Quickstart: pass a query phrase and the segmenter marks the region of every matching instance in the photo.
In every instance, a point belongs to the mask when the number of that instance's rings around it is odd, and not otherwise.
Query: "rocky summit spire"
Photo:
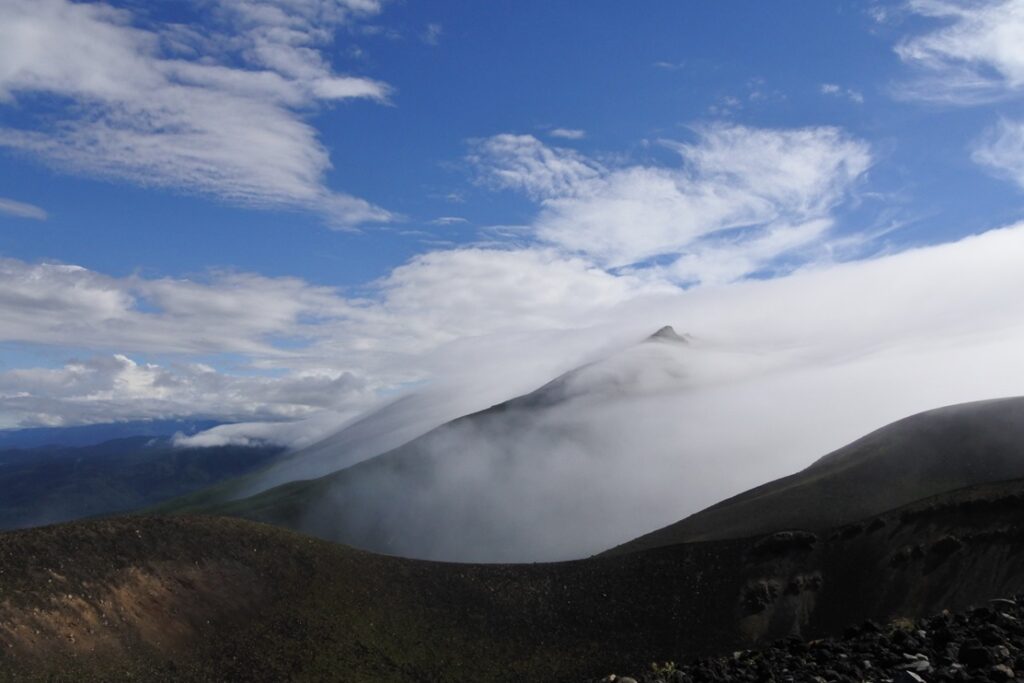
[[[689,344],[688,335],[679,335],[672,326],[666,325],[658,330],[647,339],[649,341],[664,341]]]

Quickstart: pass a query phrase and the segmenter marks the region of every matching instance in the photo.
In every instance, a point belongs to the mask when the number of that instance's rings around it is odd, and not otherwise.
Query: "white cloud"
[[[345,422],[347,416],[342,416],[332,412],[321,412],[307,418],[283,422],[245,422],[226,424],[192,435],[177,434],[174,438],[175,445],[181,447],[259,446],[270,443],[295,449],[304,448],[337,431]]]
[[[321,49],[330,44],[334,28],[357,16],[375,13],[378,3],[323,0],[287,0],[207,4],[225,32],[201,34],[178,26],[143,28],[133,25],[134,15],[99,2],[86,3],[63,0],[11,0],[0,5],[0,101],[15,102],[20,96],[52,95],[67,103],[61,119],[37,121],[37,130],[0,128],[0,145],[29,152],[50,163],[75,172],[202,193],[245,205],[293,207],[321,212],[337,227],[390,218],[388,212],[363,200],[326,188],[323,179],[331,164],[314,128],[303,120],[303,113],[318,102],[358,98],[382,101],[388,97],[389,86],[370,79],[334,74]]]
[[[600,164],[572,150],[549,147],[531,135],[500,134],[477,142],[468,160],[480,169],[482,180],[496,187],[519,190],[538,200],[545,200],[578,192],[585,189],[589,182],[598,179],[607,172]]]
[[[468,223],[468,220],[462,217],[456,216],[442,216],[430,221],[432,224],[439,225],[451,225]]]
[[[866,261],[801,269],[785,277],[679,290],[657,270],[612,274],[585,260],[550,249],[462,249],[419,256],[373,286],[365,299],[353,300],[303,281],[244,274],[217,274],[202,282],[174,279],[114,278],[81,268],[5,261],[0,272],[0,339],[62,346],[70,339],[103,352],[58,368],[23,368],[0,373],[0,413],[26,423],[68,423],[201,413],[256,422],[301,417],[315,427],[249,424],[209,436],[211,443],[267,439],[302,445],[301,434],[319,435],[376,402],[414,388],[433,390],[431,406],[441,418],[476,410],[535,388],[562,372],[634,342],[666,323],[695,335],[703,361],[685,372],[688,388],[711,392],[685,400],[721,411],[721,421],[707,421],[701,432],[711,444],[714,430],[729,444],[726,425],[742,416],[801,414],[801,422],[818,425],[811,436],[777,428],[773,443],[796,459],[911,411],[950,402],[1023,392],[1015,358],[1024,336],[1017,297],[1024,285],[1024,225],[959,241]],[[241,369],[213,369],[192,357],[220,352],[239,353]],[[156,354],[179,353],[182,360],[147,364],[138,358]],[[716,354],[748,359],[744,362],[704,363]],[[781,465],[764,462],[760,476]],[[766,395],[786,397],[768,407]],[[850,402],[871,404],[854,412]],[[633,427],[618,425],[624,439]]]
[[[317,392],[332,389],[327,385],[317,387],[312,378],[335,377],[348,373],[364,384],[368,393],[386,391],[432,376],[435,370],[453,377],[486,373],[467,364],[459,339],[490,337],[496,347],[509,346],[499,354],[528,356],[531,344],[505,342],[534,330],[590,325],[602,317],[605,311],[644,292],[670,292],[673,288],[633,277],[616,277],[581,259],[567,259],[551,251],[463,249],[419,256],[368,288],[369,299],[348,299],[332,288],[315,286],[295,278],[269,278],[247,273],[213,273],[201,280],[108,276],[73,265],[29,264],[12,259],[0,260],[0,342],[79,348],[125,355],[173,354],[182,358],[238,356],[231,364],[274,374],[248,395],[253,404],[243,410],[236,405],[243,395],[226,400],[222,409],[239,418],[260,414],[257,406],[268,401],[318,408]],[[103,403],[91,403],[91,416],[105,410],[110,420],[134,416],[142,406],[120,394]],[[48,411],[38,405],[42,395],[31,395],[19,412],[27,421],[67,412],[69,421],[85,418],[64,402]],[[513,385],[526,391],[532,382],[564,368],[565,358],[554,358],[511,380]],[[295,377],[313,393],[303,398],[281,399],[272,393]],[[222,392],[211,380],[225,374],[201,375],[212,398]],[[175,403],[183,411],[200,406],[199,400]],[[265,414],[277,418],[285,413],[275,407]],[[171,411],[163,402],[153,409]]]
[[[227,420],[252,419],[291,420],[314,415],[335,425],[346,415],[368,406],[372,397],[361,380],[346,372],[335,376],[298,374],[283,378],[223,374],[204,364],[190,363],[165,367],[150,363],[140,363],[122,354],[73,361],[54,369],[39,368],[17,369],[0,373],[0,413],[21,425],[56,425],[104,422],[114,419],[164,418],[180,415],[198,415]],[[287,431],[279,425],[269,431]],[[280,443],[281,437],[267,438]]]
[[[439,44],[444,29],[440,23],[433,22],[427,24],[423,32],[421,37],[424,43],[428,45],[435,46]]]
[[[468,248],[424,254],[395,269],[380,285],[380,306],[390,319],[403,321],[405,332],[412,339],[445,342],[472,336],[509,334],[539,329],[567,329],[596,323],[605,312],[644,293],[662,293],[676,290],[668,284],[645,281],[643,277],[615,276],[580,258],[566,257],[553,250],[543,249],[504,250]]]
[[[580,140],[586,138],[586,132],[580,129],[558,128],[554,128],[548,133],[552,137],[570,140]]]
[[[881,4],[872,4],[863,11],[875,22],[878,24],[884,24],[888,22],[892,19],[892,12],[889,8]]]
[[[837,84],[831,83],[825,83],[820,86],[820,93],[834,97],[847,99],[857,104],[862,104],[864,100],[863,94],[859,91],[853,88],[845,88]]]
[[[597,324],[589,330],[535,331],[507,341],[513,345],[531,341],[531,352],[511,361],[499,352],[502,337],[462,337],[457,361],[485,375],[487,383],[512,388],[514,377],[535,371],[529,363],[574,356],[573,344],[587,343],[592,357],[603,357],[597,346],[614,338],[631,349],[575,373],[562,393],[568,400],[539,415],[507,410],[508,421],[464,423],[431,438],[419,455],[439,459],[431,478],[394,482],[389,470],[340,495],[367,497],[367,505],[353,504],[343,520],[358,528],[375,499],[411,500],[408,518],[390,508],[385,518],[371,518],[406,536],[402,552],[438,559],[472,561],[540,561],[584,556],[683,517],[715,501],[803,467],[830,450],[900,417],[944,404],[1024,393],[1024,329],[1018,298],[1024,283],[1024,224],[956,242],[828,268],[808,268],[780,278],[637,295],[590,310],[588,317]],[[691,345],[634,345],[645,335],[664,322],[693,333]],[[473,397],[481,383],[457,385],[448,394]],[[311,526],[322,531],[339,521],[335,513]],[[420,362],[440,375],[442,369],[429,355]],[[349,458],[348,448],[335,448],[335,464]],[[274,483],[289,479],[287,468],[277,468]],[[300,461],[290,477],[310,473]],[[437,533],[437,519],[447,520],[445,533]],[[384,421],[375,423],[375,433],[387,433]],[[395,424],[406,424],[406,415],[392,415]]]
[[[327,347],[357,368],[366,360],[358,356],[377,347],[416,355],[458,337],[515,332],[542,327],[562,327],[583,324],[597,311],[645,291],[658,292],[673,288],[636,277],[614,276],[580,258],[566,258],[553,251],[540,249],[506,250],[467,248],[421,254],[368,288],[372,298],[348,299],[332,288],[316,286],[295,278],[270,278],[248,273],[212,273],[206,280],[140,277],[114,278],[73,265],[27,263],[13,259],[0,259],[0,341],[63,345],[72,339],[78,348],[126,352],[197,354],[238,353],[272,362],[289,363],[315,356]]]
[[[972,154],[972,159],[977,163],[986,167],[996,174],[1017,184],[1020,188],[1024,189],[1024,122],[1004,119],[988,130],[975,145]]]
[[[731,279],[749,273],[781,254],[821,238],[831,225],[830,214],[872,163],[868,145],[829,127],[782,130],[755,129],[739,126],[714,125],[698,129],[699,140],[693,144],[664,142],[680,156],[681,166],[624,166],[609,168],[578,153],[547,146],[531,136],[500,135],[478,143],[469,160],[479,167],[486,181],[500,187],[521,190],[540,202],[541,210],[532,227],[541,240],[571,251],[585,254],[610,268],[631,265],[657,256],[678,255],[687,280],[710,280],[723,264]],[[700,256],[736,254],[734,265],[714,263]],[[713,269],[697,267],[707,262]]]
[[[975,104],[987,102],[1020,92],[1024,87],[1024,0],[910,0],[908,8],[917,14],[944,22],[943,26],[922,35],[904,40],[896,48],[896,52],[904,61],[920,70],[921,78],[913,84],[901,86],[897,95],[951,104]]]
[[[913,0],[908,7],[917,13],[943,22],[943,26],[930,32],[903,41],[895,49],[902,59],[921,71],[917,82],[899,87],[898,95],[945,104],[974,105],[1020,97],[1024,92],[1024,0]],[[973,145],[972,159],[995,174],[1024,187],[1024,123],[1010,119],[1003,119],[987,130]]]
[[[348,304],[331,289],[311,286],[296,278],[269,278],[243,273],[213,273],[207,282],[179,279],[112,278],[78,266],[57,264],[29,264],[13,259],[0,259],[0,340],[65,345],[72,341],[79,348],[182,353],[240,353],[272,355],[289,355],[272,342],[275,335],[301,340],[318,329],[313,322],[344,316]]]
[[[43,209],[37,206],[8,198],[0,197],[0,213],[4,213],[12,216],[37,220],[46,220],[48,216],[47,212]]]

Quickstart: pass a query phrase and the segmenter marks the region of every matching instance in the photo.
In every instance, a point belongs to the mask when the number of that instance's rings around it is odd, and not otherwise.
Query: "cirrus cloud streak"
[[[247,206],[296,208],[317,211],[338,228],[391,218],[389,212],[366,201],[328,188],[323,180],[332,162],[305,115],[318,103],[355,99],[386,101],[391,88],[374,79],[334,74],[321,49],[331,43],[335,27],[380,10],[378,3],[330,0],[196,3],[197,11],[210,11],[223,30],[201,33],[175,24],[141,27],[132,13],[101,2],[70,2],[66,0],[12,0],[0,4],[0,103],[14,104],[21,97],[50,98],[59,114],[37,119],[35,129],[0,127],[0,146],[22,151],[73,172],[208,195]]]

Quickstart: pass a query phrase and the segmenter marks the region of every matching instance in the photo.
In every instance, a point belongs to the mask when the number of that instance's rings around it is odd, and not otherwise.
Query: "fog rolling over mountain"
[[[768,352],[665,332],[568,373],[529,394],[447,424],[396,449],[319,479],[293,482],[245,499],[204,495],[181,501],[165,509],[234,514],[284,525],[369,550],[418,558],[464,561],[537,561],[579,558],[598,553],[676,521],[742,491],[805,468],[817,458],[892,420],[948,402],[995,395],[1015,384],[1014,377],[986,378],[971,390],[980,357],[971,349],[956,354],[943,347],[888,350],[856,357],[808,359],[789,348]],[[945,383],[933,377],[937,353],[945,360]],[[1000,341],[992,353],[1009,354]]]
[[[345,468],[401,445],[466,412],[460,410],[464,401],[431,402],[432,394],[414,394],[406,395],[350,422],[333,433],[307,446],[298,448],[270,465],[245,477],[229,480],[212,489],[199,492],[195,499],[227,501],[254,495],[273,487],[292,481],[314,479]],[[213,447],[222,443],[229,445],[236,442],[250,446],[263,443],[253,425],[226,425],[195,436],[176,440],[180,447]],[[270,443],[278,441],[282,428],[297,430],[303,428],[307,420],[282,426],[271,424],[257,425],[270,436]]]
[[[295,482],[234,503],[193,506],[192,510],[235,513],[288,526],[367,549],[410,557],[465,561],[533,561],[567,559],[596,553],[767,478],[778,464],[746,459],[750,435],[732,430],[734,438],[723,441],[743,468],[722,467],[718,422],[708,419],[707,409],[720,413],[732,399],[712,391],[702,392],[699,403],[691,390],[719,381],[737,366],[748,370],[762,361],[742,353],[718,350],[664,328],[645,341],[570,372],[531,393],[445,425],[394,450],[318,480]]]
[[[443,424],[530,391],[552,378],[589,360],[604,357],[643,338],[644,324],[634,324],[621,329],[581,329],[533,335],[500,335],[487,341],[486,363],[481,361],[478,341],[457,340],[446,346],[431,381],[413,385],[346,419],[326,414],[291,422],[265,422],[226,424],[176,440],[181,447],[276,444],[290,448],[290,453],[272,466],[204,493],[200,499],[226,501],[252,495],[281,484],[324,476],[398,447]]]
[[[693,370],[695,352],[709,364],[717,354],[699,351],[667,327],[640,344],[566,374],[531,393],[445,425],[390,452],[318,480],[286,485],[222,509],[292,526],[328,538],[387,553],[431,559],[493,561],[562,559],[587,555],[607,547],[609,538],[628,538],[643,532],[677,507],[662,475],[678,459],[677,444],[670,438],[648,443],[651,433],[676,434],[686,418],[647,407],[692,386],[702,374]],[[692,504],[708,505],[723,493],[720,486],[706,485]],[[637,428],[621,430],[623,415]],[[682,462],[699,464],[699,453]],[[653,494],[617,493],[647,491]]]
[[[287,482],[317,478],[340,470],[400,446],[451,420],[474,410],[480,398],[465,392],[453,392],[442,400],[438,400],[437,391],[407,394],[355,420],[335,433],[293,453],[289,457],[250,477],[238,491],[238,497],[252,495]]]

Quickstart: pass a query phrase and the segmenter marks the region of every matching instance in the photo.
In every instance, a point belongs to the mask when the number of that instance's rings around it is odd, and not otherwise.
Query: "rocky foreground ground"
[[[764,649],[737,652],[730,656],[695,660],[685,663],[654,663],[648,672],[626,676],[609,675],[592,683],[691,683],[730,681],[842,683],[857,682],[927,683],[961,681],[997,682],[1024,681],[1024,594],[1012,599],[998,599],[963,613],[944,613],[920,620],[899,620],[883,627],[871,621],[847,629],[843,637],[808,641],[796,638],[779,641]]]

